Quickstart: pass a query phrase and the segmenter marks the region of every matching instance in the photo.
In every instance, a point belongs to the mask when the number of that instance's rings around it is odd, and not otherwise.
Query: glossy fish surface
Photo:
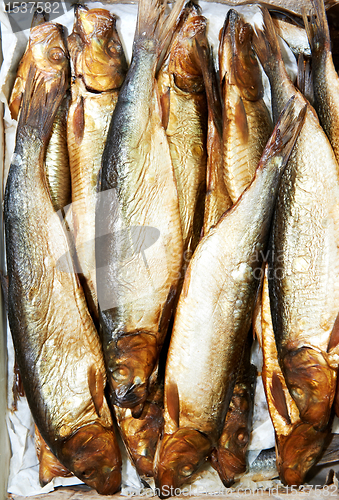
[[[95,242],[95,212],[98,175],[111,117],[117,101],[119,91],[124,79],[127,67],[124,51],[116,29],[116,18],[105,9],[94,9],[88,10],[83,7],[77,7],[73,33],[67,38],[74,73],[71,86],[72,100],[68,117],[67,134],[72,184],[72,209],[76,250],[79,263],[79,270],[83,278],[83,285],[91,313],[98,322],[98,307],[96,279]]]
[[[155,466],[156,485],[163,492],[168,491],[169,486],[178,487],[193,474],[206,459],[220,437],[225,417],[231,398],[244,347],[251,323],[259,281],[255,276],[255,269],[261,268],[262,263],[261,250],[266,249],[274,198],[278,187],[281,171],[287,160],[303,121],[302,112],[295,122],[293,112],[293,104],[289,103],[265,150],[253,182],[237,202],[206,235],[199,244],[188,268],[179,301],[167,360],[165,383],[165,419],[164,434]]]
[[[269,284],[272,318],[279,360],[290,393],[298,408],[302,423],[320,432],[325,431],[328,425],[336,385],[337,357],[335,351],[337,344],[337,321],[339,297],[338,209],[339,203],[338,166],[331,146],[312,107],[308,106],[305,122],[282,178],[273,221],[269,255]],[[281,57],[272,22],[268,13],[264,11],[264,32],[260,31],[255,38],[255,48],[271,83],[273,114],[275,119],[283,106],[293,95],[299,110],[307,101],[295,88],[287,76]]]
[[[224,109],[223,114],[223,158],[224,180],[228,191],[233,203],[235,203],[246,187],[250,184],[263,151],[273,129],[269,112],[263,99],[263,87],[259,65],[251,45],[252,29],[251,25],[245,23],[242,18],[235,10],[231,9],[228,13],[223,27],[219,51],[219,69]]]
[[[69,64],[61,26],[46,22],[43,29],[48,40],[42,67],[31,66],[25,88],[14,153],[6,187],[4,215],[5,219],[8,280],[8,316],[18,364],[28,402],[36,424],[44,440],[61,463],[81,479],[101,493],[113,493],[120,487],[121,473],[121,462],[120,453],[112,427],[113,423],[104,394],[106,376],[103,357],[98,335],[88,311],[83,291],[78,282],[71,259],[67,236],[61,221],[52,204],[45,180],[44,158],[56,111],[67,89]],[[67,268],[63,271],[58,268],[57,261],[61,255],[66,255]],[[31,30],[31,36],[36,36],[36,31],[41,30],[39,26]]]
[[[160,89],[164,124],[169,144],[178,192],[180,214],[182,226],[184,249],[187,255],[191,256],[199,240],[203,223],[204,203],[206,184],[206,163],[207,105],[202,72],[195,42],[197,38],[204,37],[207,44],[206,29],[206,20],[201,14],[201,10],[194,2],[189,2],[185,7],[181,16],[176,35],[172,43],[166,67],[160,73],[158,79]]]
[[[139,4],[139,11],[131,64],[119,95],[112,119],[103,156],[96,220],[96,258],[105,263],[97,272],[97,279],[101,333],[108,376],[114,404],[124,407],[135,407],[144,403],[147,397],[150,376],[155,376],[159,353],[167,331],[182,265],[183,245],[178,197],[170,151],[161,119],[158,90],[155,74],[162,48],[178,18],[183,2],[176,2],[170,14],[164,19],[164,7],[158,0],[146,1],[142,0]],[[106,245],[101,245],[98,238],[101,234],[107,238]]]

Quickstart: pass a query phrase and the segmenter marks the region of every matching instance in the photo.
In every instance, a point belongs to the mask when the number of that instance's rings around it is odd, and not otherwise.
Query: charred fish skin
[[[251,45],[252,29],[251,25],[245,23],[241,17],[235,10],[231,9],[228,13],[222,31],[219,52],[219,68],[224,108],[223,115],[223,139],[224,143],[223,158],[224,178],[226,186],[233,203],[235,203],[246,187],[250,184],[265,146],[271,134],[273,128],[269,112],[263,100],[263,87],[259,65]]]
[[[315,111],[309,105],[305,122],[282,179],[273,220],[269,256],[269,283],[273,323],[279,358],[288,388],[298,407],[302,421],[312,425],[320,431],[327,427],[335,390],[337,361],[332,362],[327,353],[338,312],[339,299],[338,274],[338,215],[339,191],[336,159],[330,144],[318,121]],[[274,118],[288,98],[295,95],[296,107],[303,107],[306,101],[291,83],[284,68],[271,19],[267,11],[263,10],[265,28],[256,35],[254,42],[257,53],[271,82],[273,112]]]
[[[198,37],[203,38],[207,44],[206,29],[206,20],[201,14],[201,9],[194,2],[188,2],[183,10],[176,35],[172,43],[168,61],[166,61],[167,68],[163,68],[158,77],[158,81],[160,89],[164,125],[169,144],[178,192],[184,247],[187,256],[191,256],[199,241],[203,224],[204,202],[206,187],[206,143],[207,111],[206,98],[203,79],[195,42]]]
[[[183,245],[177,192],[167,139],[161,122],[155,73],[163,43],[178,18],[183,1],[176,2],[167,20],[162,26],[164,8],[158,0],[147,2],[143,0],[139,4],[137,29],[134,41],[132,61],[114,111],[103,155],[99,184],[100,190],[96,214],[96,235],[97,278],[101,332],[109,382],[113,396],[113,403],[123,407],[134,407],[143,403],[147,397],[149,378],[156,369],[158,356],[167,331],[182,265]],[[99,234],[108,234],[107,244],[100,246],[98,239]],[[98,254],[107,267],[98,269]]]
[[[43,30],[49,39],[45,54],[45,64],[49,69],[48,75],[35,66],[31,67],[26,84],[18,127],[16,145],[6,187],[4,212],[5,218],[7,263],[9,286],[8,317],[17,359],[27,399],[35,421],[43,438],[60,462],[82,480],[102,493],[113,493],[120,487],[121,473],[121,461],[119,448],[112,428],[112,421],[107,402],[104,397],[105,369],[99,338],[89,314],[83,292],[77,281],[70,255],[68,241],[64,228],[52,205],[45,180],[44,157],[55,114],[67,88],[68,80],[68,59],[61,26],[50,23],[31,29],[31,37],[36,35],[35,30]],[[58,257],[66,255],[66,267],[63,271],[58,268]]]
[[[90,310],[96,322],[98,322],[98,306],[96,280],[95,242],[95,214],[98,173],[101,167],[101,161],[111,117],[118,98],[118,94],[127,70],[127,64],[123,48],[116,29],[116,18],[105,9],[87,9],[79,5],[75,12],[75,20],[73,32],[67,39],[74,73],[71,86],[72,100],[68,116],[67,133],[72,183],[72,209],[76,249],[82,282]]]
[[[321,123],[333,148],[337,161],[339,161],[339,78],[334,66],[332,57],[330,35],[326,15],[325,8],[322,0],[312,0],[313,12],[311,12],[309,22],[305,14],[304,20],[312,53],[312,67],[314,94],[314,105]]]
[[[190,477],[205,460],[221,435],[223,424],[232,393],[245,342],[249,331],[259,283],[254,270],[261,268],[261,251],[266,248],[272,213],[280,176],[302,125],[305,111],[301,111],[297,120],[293,121],[293,104],[290,102],[267,145],[252,183],[239,200],[221,219],[200,242],[190,263],[179,302],[166,367],[165,390],[165,416],[164,437],[159,449],[155,466],[156,485],[165,497],[170,486],[179,487]]]

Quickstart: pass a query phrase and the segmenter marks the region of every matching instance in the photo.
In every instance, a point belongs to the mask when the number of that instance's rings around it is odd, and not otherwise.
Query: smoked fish
[[[269,267],[268,277],[272,319],[280,365],[289,391],[297,406],[303,423],[313,426],[314,430],[322,432],[327,429],[336,386],[338,359],[336,350],[338,342],[337,327],[337,318],[339,306],[339,225],[339,191],[338,166],[331,146],[312,107],[308,104],[305,122],[282,178],[273,219],[268,261]],[[262,30],[258,30],[253,40],[255,48],[271,84],[273,115],[275,120],[288,99],[294,96],[297,109],[301,109],[307,102],[288,77],[283,63],[272,20],[263,8],[264,26]],[[298,484],[294,475],[290,478],[286,472],[283,480],[290,484]]]
[[[293,102],[290,102],[275,129],[266,147],[253,181],[237,202],[208,233],[200,242],[189,265],[178,305],[167,359],[165,381],[165,417],[164,435],[156,457],[155,468],[155,483],[162,497],[170,496],[173,489],[181,486],[205,462],[221,435],[226,414],[232,395],[244,347],[251,323],[259,282],[254,271],[262,266],[262,253],[266,249],[274,203],[282,171],[287,161],[303,122],[304,109],[295,120]]]
[[[101,333],[108,377],[114,404],[124,407],[137,407],[140,412],[147,396],[150,377],[156,378],[157,362],[171,316],[182,264],[183,244],[178,197],[168,142],[161,120],[158,90],[155,73],[161,54],[168,44],[182,7],[183,0],[176,1],[170,14],[165,18],[165,4],[157,0],[140,0],[131,64],[114,110],[103,155],[96,215],[96,243],[97,279]]]
[[[224,180],[229,194],[234,204],[246,187],[250,184],[265,146],[272,132],[272,124],[270,115],[263,98],[263,86],[259,65],[251,45],[251,41],[253,29],[250,24],[244,22],[241,16],[233,8],[228,13],[222,30],[219,51],[219,72],[223,104],[223,162]]]
[[[162,106],[163,122],[165,128],[170,150],[178,192],[180,216],[182,227],[184,250],[187,257],[191,257],[200,239],[204,213],[204,203],[206,188],[206,165],[207,161],[206,146],[207,124],[207,104],[203,76],[195,42],[197,37],[204,38],[207,45],[206,26],[207,21],[201,14],[201,8],[191,1],[186,4],[181,16],[176,34],[172,42],[168,59],[159,74],[158,81]]]
[[[98,323],[98,305],[96,284],[95,237],[95,216],[97,185],[97,179],[110,122],[127,69],[127,64],[124,52],[116,27],[116,18],[106,9],[93,9],[89,10],[82,6],[77,6],[75,13],[75,21],[72,34],[68,38],[68,46],[71,58],[73,75],[71,88],[72,100],[68,116],[67,129],[67,136],[72,184],[72,210],[75,246],[79,265],[80,277],[92,315]]]
[[[16,356],[25,392],[33,417],[42,437],[58,460],[85,483],[104,494],[114,493],[121,486],[121,458],[113,427],[112,419],[104,393],[106,377],[103,355],[98,335],[88,311],[84,294],[75,273],[65,229],[52,204],[45,179],[44,158],[55,115],[68,86],[69,62],[61,25],[46,23],[31,30],[30,39],[46,37],[43,68],[32,65],[26,82],[17,133],[15,149],[6,186],[4,209],[8,279],[8,315]],[[62,256],[64,260],[63,271],[57,265]]]

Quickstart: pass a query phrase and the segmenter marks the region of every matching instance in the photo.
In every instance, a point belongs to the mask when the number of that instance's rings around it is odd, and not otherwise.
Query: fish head
[[[33,65],[43,78],[48,91],[50,86],[55,83],[62,72],[66,72],[68,75],[69,58],[64,35],[64,28],[59,24],[47,22],[33,27],[30,31],[29,43],[19,65],[15,82],[12,92],[9,105],[11,113],[13,119],[17,119],[21,104],[22,98],[29,72]]]
[[[82,78],[87,89],[93,91],[101,92],[120,88],[124,80],[127,70],[127,63],[123,47],[116,28],[116,20],[115,16],[105,9],[98,8],[89,10],[82,6],[77,6],[75,14],[75,21],[73,32],[68,38],[68,43],[71,56],[76,77]]]
[[[101,494],[113,494],[120,488],[121,480],[121,457],[119,447],[113,429],[107,429],[97,423],[93,423],[82,427],[64,441],[58,454],[60,461],[80,479]]]
[[[327,426],[330,416],[331,410],[336,388],[336,371],[330,367],[322,353],[307,347],[296,349],[291,349],[282,357],[282,364],[287,386],[299,410],[301,419],[305,422],[312,424],[315,428],[321,430]]]
[[[155,484],[159,491],[160,498],[166,498],[174,494],[176,489],[189,480],[202,464],[207,460],[212,448],[210,440],[207,436],[199,431],[192,428],[183,427],[169,435],[165,435],[160,445],[155,462]]]
[[[316,462],[322,452],[328,432],[317,431],[312,425],[304,423],[300,423],[293,427],[292,432],[286,437],[284,437],[278,441],[277,464],[279,475],[284,484],[289,485],[294,485],[298,486],[304,483],[306,474]]]
[[[158,346],[156,336],[146,332],[135,332],[137,333],[123,334],[108,347],[106,356],[108,372],[108,379],[112,392],[112,402],[116,405],[123,407],[133,408],[139,405],[141,411],[148,394],[149,379],[156,365],[158,354]]]
[[[263,87],[260,68],[251,44],[252,40],[253,30],[252,26],[244,21],[238,12],[231,8],[228,12],[221,34],[219,50],[219,55],[220,79],[227,78],[228,84],[236,86],[244,99],[251,101],[256,101],[262,98],[263,94]]]
[[[189,2],[186,6],[181,17],[179,25],[179,30],[172,46],[169,62],[169,72],[173,75],[175,83],[181,90],[192,93],[199,93],[204,91],[204,84],[201,66],[195,42],[198,37],[200,43],[208,44],[206,34],[206,18],[202,16],[200,7],[192,2]]]
[[[212,451],[211,460],[211,464],[217,471],[221,480],[226,487],[230,487],[234,482],[237,475],[243,474],[246,470],[246,459],[245,454],[238,456],[227,448],[220,447]]]

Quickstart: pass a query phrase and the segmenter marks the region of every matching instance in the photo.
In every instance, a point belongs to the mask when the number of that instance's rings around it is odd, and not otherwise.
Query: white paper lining
[[[38,474],[38,463],[34,446],[34,424],[26,400],[24,398],[18,402],[18,410],[14,412],[9,411],[7,420],[12,450],[8,488],[9,493],[27,496],[48,492],[61,485],[68,485],[82,483],[76,478],[56,478],[43,488],[39,485]],[[0,100],[5,106],[5,118],[6,150],[5,169],[7,173],[14,147],[16,123],[10,116],[7,100],[14,80],[18,63],[25,49],[29,34],[29,30],[19,33],[13,34],[2,1],[0,7],[0,18],[4,51],[4,59],[0,74]],[[249,462],[253,462],[262,449],[273,447],[275,443],[273,426],[269,417],[261,377],[258,377],[255,398],[255,403],[252,435],[249,447]],[[127,4],[103,5],[98,2],[85,4],[90,8],[104,7],[114,13],[118,18],[117,26],[128,58],[130,61],[135,27],[136,23],[137,5]],[[208,21],[208,34],[210,42],[214,49],[214,54],[217,54],[219,32],[222,28],[229,6],[201,1],[200,5]],[[210,466],[206,466],[204,470],[194,482],[192,487],[198,492],[222,492],[223,486],[216,472]],[[123,464],[122,495],[128,495],[141,492],[142,485],[134,468],[125,454]],[[9,372],[9,409],[12,403],[12,391],[14,355],[10,335],[8,334]],[[261,18],[258,7],[237,7],[248,21],[254,20],[260,24]],[[55,20],[65,26],[71,33],[73,24],[73,12],[71,11]],[[295,58],[287,48],[287,56],[289,72],[295,75],[296,69]],[[270,95],[268,80],[264,74],[265,98],[269,105]],[[255,356],[256,364],[260,366],[260,353],[257,348]]]

